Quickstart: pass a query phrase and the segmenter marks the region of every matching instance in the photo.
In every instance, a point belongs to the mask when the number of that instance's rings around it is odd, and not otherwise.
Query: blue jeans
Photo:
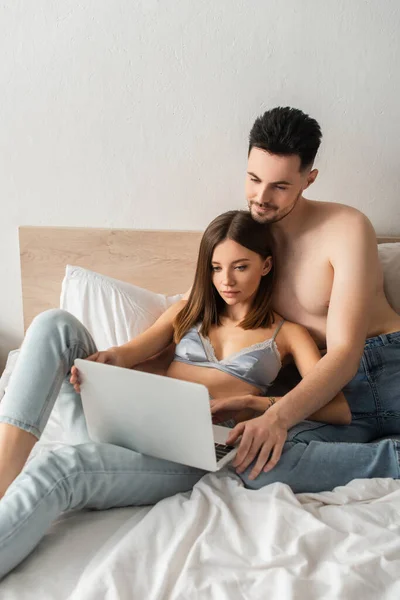
[[[389,477],[398,479],[400,475],[400,332],[376,336],[366,340],[363,354],[357,374],[344,388],[343,392],[349,404],[352,415],[352,423],[346,426],[330,425],[313,421],[302,421],[289,431],[280,461],[272,471],[260,474],[254,481],[248,479],[252,465],[240,476],[246,487],[257,489],[274,482],[282,482],[288,484],[295,493],[330,490],[339,485],[343,485],[356,478]]]
[[[103,509],[122,506],[152,504],[176,493],[190,490],[204,474],[202,470],[154,458],[112,445],[93,443],[89,440],[80,397],[69,383],[69,371],[76,357],[83,358],[95,352],[95,345],[89,333],[80,322],[67,312],[55,309],[37,316],[28,331],[6,395],[0,405],[0,422],[9,423],[40,437],[56,399],[65,426],[70,432],[71,445],[43,453],[30,460],[0,501],[0,579],[33,550],[43,536],[53,520],[65,511],[84,508]],[[400,332],[368,340],[359,373],[344,390],[353,414],[353,423],[349,426],[332,426],[309,421],[303,422],[291,430],[280,462],[270,473],[262,474],[254,481],[247,480],[250,468],[240,475],[246,487],[256,489],[276,481],[288,483],[296,492],[327,490],[356,478],[371,477],[399,477],[399,442],[387,440],[372,444],[365,444],[379,436],[400,433]],[[339,441],[363,443],[335,443]]]

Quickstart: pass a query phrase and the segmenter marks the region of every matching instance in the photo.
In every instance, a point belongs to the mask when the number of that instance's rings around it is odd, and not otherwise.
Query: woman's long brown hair
[[[268,274],[262,277],[251,307],[246,316],[239,325],[244,329],[269,328],[274,322],[273,312],[271,308],[271,299],[274,280],[274,267],[273,244],[271,233],[268,225],[259,223],[252,218],[250,212],[246,211],[235,210],[221,214],[212,221],[203,234],[200,245],[194,282],[186,305],[178,314],[174,322],[174,340],[177,344],[187,331],[197,323],[202,322],[200,332],[206,337],[212,325],[221,325],[220,316],[226,305],[212,283],[212,259],[215,247],[222,242],[229,239],[260,255],[263,260],[272,255],[272,269]]]

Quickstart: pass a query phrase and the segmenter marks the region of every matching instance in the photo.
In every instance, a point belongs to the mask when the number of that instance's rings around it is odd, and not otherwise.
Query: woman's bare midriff
[[[189,365],[179,361],[173,361],[170,365],[165,373],[166,376],[182,380],[188,381],[205,385],[207,388],[211,397],[217,398],[250,394],[259,394],[260,390],[255,386],[248,384],[240,379],[213,368],[209,367],[198,367],[193,365]]]

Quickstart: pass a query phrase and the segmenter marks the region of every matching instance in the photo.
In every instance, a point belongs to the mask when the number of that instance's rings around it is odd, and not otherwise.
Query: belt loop
[[[388,338],[386,334],[381,334],[378,336],[381,340],[383,345],[387,345],[388,343]]]

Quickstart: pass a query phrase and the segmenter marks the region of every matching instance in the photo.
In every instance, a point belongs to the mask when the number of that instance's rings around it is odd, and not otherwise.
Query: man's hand
[[[241,435],[242,437],[233,465],[238,473],[242,473],[252,462],[258,456],[256,462],[249,475],[249,479],[254,479],[259,475],[261,471],[268,472],[277,464],[281,456],[283,447],[287,437],[287,427],[279,418],[273,409],[269,409],[266,413],[259,417],[238,424],[231,432],[225,443],[231,446]]]

